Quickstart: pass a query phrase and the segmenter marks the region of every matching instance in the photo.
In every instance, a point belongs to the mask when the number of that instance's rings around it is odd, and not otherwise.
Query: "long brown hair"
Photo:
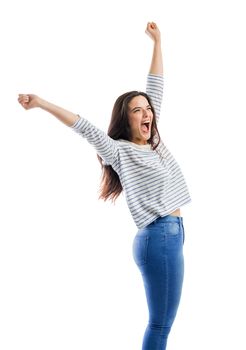
[[[145,97],[151,107],[153,115],[153,119],[151,129],[151,137],[147,142],[152,145],[152,149],[154,149],[159,145],[160,139],[159,133],[157,127],[156,119],[156,115],[152,104],[149,96],[145,92],[135,91],[132,91],[125,93],[118,97],[113,107],[110,124],[109,125],[107,134],[114,140],[122,139],[130,141],[132,140],[132,136],[130,127],[128,119],[128,106],[131,100],[135,97],[141,95]],[[111,165],[103,165],[101,157],[97,154],[99,160],[102,168],[102,173],[99,199],[103,199],[105,201],[109,199],[114,202],[118,197],[123,190],[118,174],[114,170]]]

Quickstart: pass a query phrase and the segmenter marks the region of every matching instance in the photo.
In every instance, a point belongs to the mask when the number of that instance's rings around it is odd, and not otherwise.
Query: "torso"
[[[178,209],[173,212],[168,215],[177,216],[181,216],[180,209]]]

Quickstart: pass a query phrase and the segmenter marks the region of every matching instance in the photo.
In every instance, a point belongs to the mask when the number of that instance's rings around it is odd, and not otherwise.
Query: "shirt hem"
[[[177,207],[174,207],[174,209],[169,209],[171,210],[166,211],[163,213],[158,215],[158,214],[153,217],[145,224],[143,225],[145,226],[138,226],[137,224],[137,228],[140,230],[143,229],[154,221],[159,217],[163,217],[169,215],[176,210],[191,202],[191,199],[189,199],[189,200],[182,204]]]

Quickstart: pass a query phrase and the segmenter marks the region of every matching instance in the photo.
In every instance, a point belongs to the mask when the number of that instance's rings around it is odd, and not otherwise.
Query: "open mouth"
[[[141,125],[141,130],[146,133],[148,133],[150,129],[150,122],[146,122],[142,124]]]

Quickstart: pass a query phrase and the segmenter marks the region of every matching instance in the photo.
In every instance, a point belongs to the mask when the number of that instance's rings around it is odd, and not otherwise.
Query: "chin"
[[[150,134],[148,135],[143,135],[143,139],[147,141],[150,140],[151,136]]]

